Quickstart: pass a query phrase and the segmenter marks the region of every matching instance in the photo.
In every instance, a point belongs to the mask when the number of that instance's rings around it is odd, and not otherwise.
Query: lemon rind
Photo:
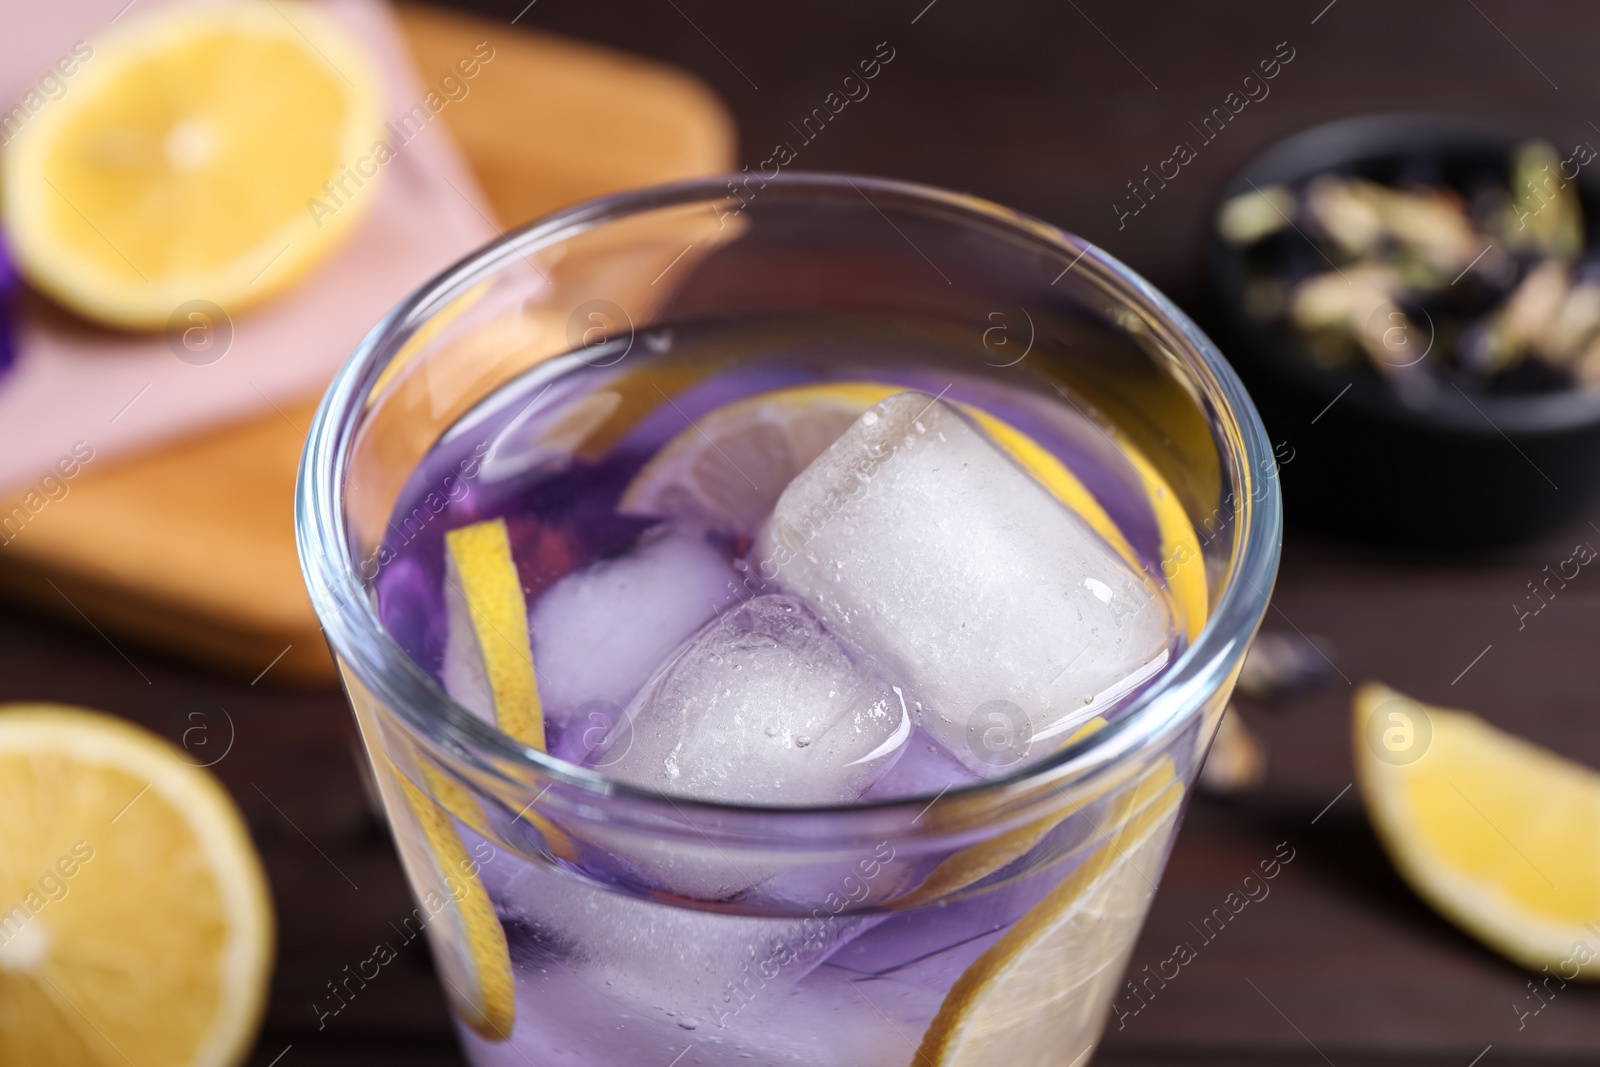
[[[1182,783],[1174,780],[1127,814],[1120,828],[1102,828],[1106,841],[963,972],[947,994],[911,1062],[911,1067],[969,1067],[1010,1059],[1014,1051],[998,1047],[1004,1041],[990,1036],[984,1048],[972,1044],[996,985],[1027,954],[1045,943],[1076,911],[1079,904],[1107,891],[1114,879],[1125,877],[1135,861],[1129,856],[1153,845],[1163,852],[1172,835],[1184,794]],[[1110,966],[1127,954],[1124,947],[1105,963]],[[1150,875],[1138,870],[1141,879],[1153,877],[1154,863]],[[1092,981],[1104,967],[1083,981]],[[1142,787],[1135,792],[1149,796]]]
[[[395,768],[395,779],[422,834],[436,874],[448,890],[452,880],[458,880],[464,887],[460,893],[450,893],[454,917],[460,928],[462,953],[474,989],[451,989],[458,1019],[481,1038],[494,1043],[508,1041],[515,1024],[515,986],[504,929],[451,820],[451,812]],[[423,767],[423,775],[435,796],[454,796],[459,804],[464,798],[475,806],[460,786],[437,771]]]
[[[446,535],[446,547],[451,581],[466,604],[476,646],[490,686],[498,728],[522,744],[544,752],[546,743],[542,707],[528,634],[527,606],[505,522],[499,518],[452,529]]]

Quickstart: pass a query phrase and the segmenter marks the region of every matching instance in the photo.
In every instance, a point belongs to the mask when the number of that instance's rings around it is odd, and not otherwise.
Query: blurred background
[[[75,374],[92,376],[122,340],[64,316],[36,292],[15,297],[21,355],[0,388],[0,448],[53,457],[79,438],[97,447],[95,460],[0,550],[0,700],[74,703],[116,712],[204,755],[242,808],[267,865],[279,916],[278,964],[254,1065],[461,1063],[423,942],[412,944],[335,1017],[320,1021],[314,1004],[412,906],[386,832],[364,795],[352,725],[298,584],[288,511],[294,461],[319,385],[384,309],[476,243],[566,203],[626,187],[761,164],[786,144],[797,168],[881,174],[971,192],[1078,233],[1148,277],[1233,353],[1242,336],[1207,254],[1219,205],[1250,161],[1288,136],[1345,116],[1418,112],[1478,121],[1569,150],[1600,139],[1600,73],[1591,57],[1600,8],[1500,0],[1147,3],[924,0],[737,3],[730,0],[476,0],[447,7],[400,5],[389,44],[424,91],[483,40],[495,53],[429,128],[428,156],[389,169],[387,197],[362,224],[405,236],[375,247],[359,229],[343,252],[390,263],[351,295],[338,291],[357,260],[332,260],[310,285],[355,315],[314,306],[278,328],[312,333],[326,350],[292,373],[273,373],[247,313],[229,320],[242,356],[261,361],[214,411],[140,392],[137,370],[92,426],[41,442],[6,390],[46,390],[29,368],[28,352],[57,352]],[[1284,471],[1288,525],[1282,572],[1265,628],[1281,657],[1237,697],[1245,766],[1193,801],[1130,971],[1158,967],[1261,859],[1293,851],[1280,878],[1152,997],[1122,1004],[1095,1062],[1111,1064],[1553,1064],[1591,1060],[1600,1042],[1600,991],[1574,984],[1536,997],[1529,976],[1435,914],[1393,871],[1353,791],[1348,712],[1355,686],[1376,678],[1422,701],[1473,710],[1498,726],[1592,766],[1600,765],[1600,719],[1593,715],[1600,581],[1578,577],[1535,602],[1528,595],[1582,543],[1600,544],[1600,508],[1484,414],[1485,481],[1510,488],[1469,500],[1414,536],[1382,536],[1395,497],[1436,481],[1421,452],[1368,433],[1330,406],[1262,402]],[[144,6],[86,2],[46,25],[36,7],[12,2],[6,98],[23,98],[44,63]],[[178,368],[229,361],[183,348],[184,318],[131,356]],[[865,95],[805,126],[862,59],[889,56]],[[1279,72],[1216,132],[1200,123],[1274,56]],[[1176,178],[1141,184],[1181,143],[1192,147]],[[1295,480],[1297,468],[1347,470],[1346,481]],[[1473,515],[1513,531],[1484,548]],[[1579,465],[1600,466],[1567,439],[1555,446]],[[0,490],[27,489],[31,459]]]

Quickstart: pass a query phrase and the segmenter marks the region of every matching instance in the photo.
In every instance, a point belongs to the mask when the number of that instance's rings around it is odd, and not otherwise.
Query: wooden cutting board
[[[152,451],[84,470],[73,482],[70,506],[40,511],[24,538],[0,553],[0,591],[121,641],[169,649],[249,680],[263,674],[262,682],[322,684],[334,680],[333,666],[303,586],[293,537],[292,500],[297,465],[316,396],[241,423],[170,443]],[[399,19],[418,70],[445,69],[485,38],[497,49],[493,72],[473,85],[472,107],[450,108],[442,115],[504,226],[515,225],[565,205],[607,193],[731,168],[735,128],[710,90],[682,72],[618,53],[493,22],[419,6],[401,6]]]

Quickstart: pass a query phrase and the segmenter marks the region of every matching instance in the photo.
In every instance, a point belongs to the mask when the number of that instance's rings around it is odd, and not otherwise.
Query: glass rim
[[[1120,260],[1065,230],[984,199],[915,182],[842,173],[797,171],[762,180],[774,190],[813,194],[874,193],[911,207],[943,209],[964,225],[986,224],[1029,239],[1058,256],[1117,304],[1137,309],[1163,329],[1188,381],[1230,425],[1238,445],[1222,457],[1236,487],[1233,518],[1238,530],[1227,580],[1201,631],[1166,671],[1122,709],[1117,719],[1085,738],[1004,774],[931,794],[811,806],[736,803],[668,793],[634,785],[521,744],[479,718],[448,695],[388,634],[359,575],[342,504],[347,463],[373,389],[394,355],[437,309],[515,260],[615,221],[662,209],[734,199],[730,185],[745,174],[718,175],[633,190],[582,202],[511,230],[454,263],[411,293],[374,326],[339,370],[318,406],[303,451],[295,488],[295,534],[304,580],[328,643],[343,666],[383,707],[417,732],[432,748],[518,789],[529,783],[500,771],[497,760],[593,798],[628,801],[678,815],[867,815],[937,800],[1004,795],[1037,784],[1081,784],[1160,743],[1189,719],[1235,670],[1265,611],[1280,556],[1282,513],[1279,480],[1269,477],[1258,500],[1256,472],[1274,456],[1265,427],[1238,377],[1212,341],[1176,305]]]

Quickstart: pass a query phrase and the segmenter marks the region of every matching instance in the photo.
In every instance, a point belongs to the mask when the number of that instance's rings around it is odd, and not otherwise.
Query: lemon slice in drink
[[[1061,810],[992,839],[959,851],[942,862],[911,890],[890,902],[890,906],[898,910],[915,907],[963,890],[998,872],[1031,852],[1055,829],[1074,815],[1091,809],[1091,805],[1113,789],[1124,786],[1124,792],[1106,805],[1105,810],[1089,818],[1097,833],[1108,837],[1155,796],[1161,793],[1176,780],[1171,760],[1165,758],[1140,773],[1140,779],[1130,784],[1125,780],[1107,783],[1086,797]]]
[[[787,388],[753,396],[717,409],[681,431],[640,470],[619,499],[618,511],[628,515],[698,521],[736,535],[751,533],[772,510],[786,485],[871,406],[904,389],[882,383],[859,381]],[[1122,448],[1144,487],[1162,539],[1162,576],[1171,590],[1187,638],[1196,638],[1209,611],[1207,577],[1195,529],[1163,477],[1135,448]],[[1140,570],[1144,566],[1122,532],[1085,485],[1061,461],[1017,428],[979,408],[960,404],[994,442],[1068,508],[1074,511],[1129,564]]]
[[[1424,705],[1383,686],[1369,683],[1356,692],[1353,709],[1353,751],[1357,777],[1370,819],[1391,860],[1412,888],[1447,918],[1502,955],[1535,971],[1546,967],[1563,979],[1600,979],[1600,773],[1502,731],[1469,713]]]
[[[911,1067],[1058,1067],[1079,1062],[1098,1039],[1108,998],[1122,974],[1181,806],[1182,784],[1157,775],[1148,777],[1129,793],[1119,825],[1101,828],[1105,840],[1080,866],[973,963],[952,986],[911,1061]]]
[[[447,673],[468,677],[468,686],[486,689],[497,726],[503,732],[531,748],[546,751],[544,716],[531,652],[526,602],[504,519],[493,519],[453,530],[446,534],[446,597],[451,603],[450,628],[471,631],[470,650],[462,650],[456,641],[445,656],[457,655],[468,661],[447,663]],[[530,807],[520,816],[541,831],[550,852],[561,858],[573,861],[577,853],[567,835]],[[458,787],[449,793],[434,789],[449,811],[470,824],[477,806],[466,791]]]
[[[0,1019],[0,1063],[40,1067],[124,1063],[220,1067],[240,1061],[249,1050],[262,1012],[273,953],[273,918],[263,869],[236,807],[215,779],[162,740],[130,724],[99,713],[53,705],[0,706],[0,809],[6,819],[0,856]]]
[[[423,906],[454,928],[446,932],[440,956],[440,970],[449,1000],[459,1018],[479,1036],[490,1042],[508,1041],[515,1023],[515,986],[504,929],[478,875],[478,859],[469,854],[451,820],[452,813],[465,821],[483,821],[475,799],[458,783],[436,771],[424,767],[421,774],[432,795],[411,782],[395,768],[395,778],[421,832],[426,856],[411,856],[413,870],[421,876]],[[402,848],[408,850],[409,840],[401,835]]]
[[[515,985],[504,931],[478,875],[478,863],[463,844],[451,816],[472,827],[486,824],[480,803],[466,787],[432,767],[418,766],[420,786],[391,764],[397,783],[421,834],[420,841],[400,835],[414,873],[421,881],[424,904],[432,908],[431,898],[455,928],[444,939],[440,970],[456,1013],[476,1034],[488,1041],[508,1041],[515,1023]],[[541,752],[545,747],[544,723],[529,642],[526,602],[504,519],[494,519],[454,529],[446,534],[446,597],[451,606],[452,639],[444,672],[460,685],[482,689],[499,730]],[[551,853],[570,862],[577,857],[571,838],[530,805],[518,816],[537,829]],[[420,844],[426,855],[411,851]]]
[[[132,328],[159,328],[185,302],[204,298],[233,313],[291,285],[339,244],[374,199],[375,151],[381,126],[378,76],[363,48],[319,8],[301,0],[234,1],[179,7],[131,20],[94,42],[94,53],[70,79],[67,93],[32,116],[8,146],[3,163],[4,222],[20,267],[34,284],[77,313],[106,324]]]
[[[897,389],[872,383],[837,383],[779,390],[747,398],[716,409],[676,435],[637,474],[619,500],[619,511],[627,515],[676,518],[702,522],[734,533],[749,533],[770,513],[786,485],[870,407]]]
[[[544,721],[529,642],[527,605],[503,518],[453,529],[446,534],[446,599],[452,602],[452,626],[464,615],[470,626],[472,642],[487,681],[497,723],[501,731],[530,747],[545,750]]]
[[[912,908],[959,891],[1004,868],[1029,853],[1057,826],[1103,793],[1102,789],[1081,801],[993,838],[959,850],[942,861],[911,889],[891,902],[894,908]],[[1059,747],[1066,748],[1105,727],[1108,720],[1097,716],[1072,733]],[[1167,780],[1171,780],[1170,761],[1166,766]]]
[[[641,469],[620,497],[618,509],[622,514],[699,521],[734,534],[750,533],[772,511],[785,487],[869,408],[905,388],[871,382],[838,382],[776,390],[722,406],[681,431]],[[1134,560],[1134,553],[1121,532],[1080,480],[1054,457],[1025,434],[987,412],[965,404],[957,404],[1011,457],[1082,518],[1126,559]]]

